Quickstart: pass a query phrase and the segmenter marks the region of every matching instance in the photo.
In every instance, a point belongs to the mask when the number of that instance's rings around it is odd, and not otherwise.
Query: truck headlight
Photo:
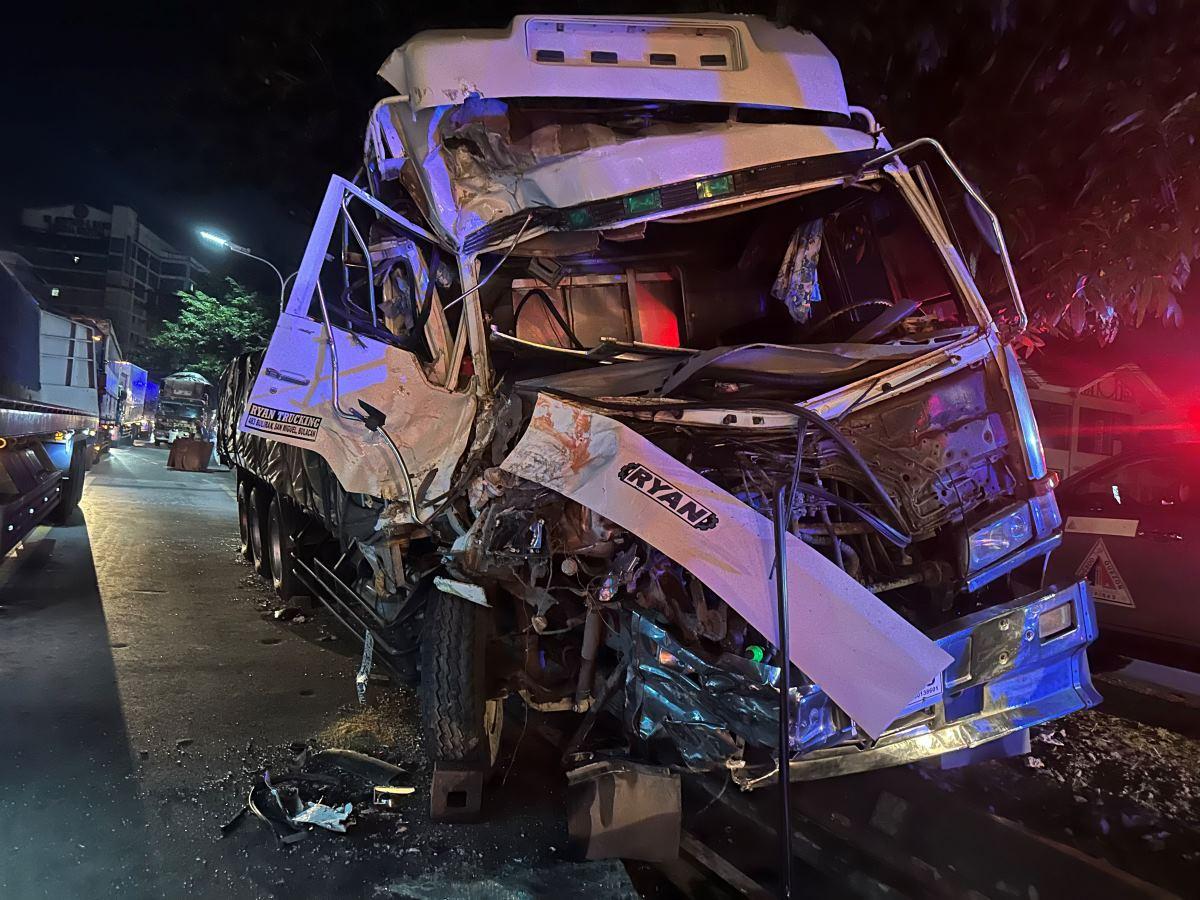
[[[968,535],[968,570],[974,572],[1005,556],[1031,540],[1033,532],[1029,506],[1024,503],[985,523]]]

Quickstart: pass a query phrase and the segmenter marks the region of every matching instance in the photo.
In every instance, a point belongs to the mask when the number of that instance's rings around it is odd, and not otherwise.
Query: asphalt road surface
[[[372,683],[367,707],[358,707],[353,686],[360,650],[312,614],[303,623],[274,619],[275,598],[237,554],[234,482],[229,472],[183,473],[166,469],[166,449],[115,448],[89,472],[81,510],[70,525],[38,530],[0,572],[0,897],[437,897],[630,896],[633,888],[619,863],[575,863],[567,858],[559,780],[544,777],[552,764],[534,735],[507,738],[504,783],[494,789],[488,820],[479,825],[442,825],[428,821],[428,768],[417,739],[415,699],[402,687]],[[398,812],[364,819],[344,835],[318,831],[296,845],[281,847],[263,824],[247,816],[223,838],[219,827],[235,816],[264,767],[287,765],[290,743],[311,741],[388,755],[412,769],[419,789]]]

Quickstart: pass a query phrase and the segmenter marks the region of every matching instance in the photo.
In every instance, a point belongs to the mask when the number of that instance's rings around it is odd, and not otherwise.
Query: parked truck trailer
[[[91,325],[43,309],[5,263],[0,260],[0,314],[5,326],[0,330],[0,562],[39,524],[67,522],[78,505],[99,421],[98,402],[97,332]]]
[[[974,748],[1002,738],[1018,748],[1029,727],[1097,702],[1085,659],[1096,618],[1084,584],[1033,589],[1062,528],[1029,399],[1008,340],[1027,323],[998,221],[939,145],[926,139],[893,149],[868,111],[848,104],[838,63],[817,38],[752,17],[519,16],[504,30],[422,33],[392,53],[379,72],[397,91],[370,112],[359,179],[332,178],[285,308],[266,352],[237,359],[221,384],[219,453],[236,470],[242,551],[285,597],[310,593],[399,675],[420,683],[425,739],[437,764],[487,769],[495,763],[506,699],[578,722],[577,748],[599,721],[621,735],[616,756],[697,772],[726,771],[744,789],[768,783],[784,766],[794,780],[840,775]]]

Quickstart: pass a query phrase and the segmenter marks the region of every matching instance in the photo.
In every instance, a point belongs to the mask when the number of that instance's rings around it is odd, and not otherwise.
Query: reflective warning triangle
[[[1134,601],[1103,540],[1098,539],[1087,554],[1076,572],[1076,578],[1082,578],[1089,583],[1094,601],[1135,608]]]

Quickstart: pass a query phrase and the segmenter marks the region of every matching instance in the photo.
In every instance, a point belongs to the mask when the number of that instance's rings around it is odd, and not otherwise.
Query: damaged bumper
[[[1097,634],[1095,611],[1084,582],[1063,589],[1036,593],[959,619],[930,635],[954,660],[914,703],[878,740],[872,741],[813,683],[792,689],[792,780],[811,780],[903,764],[956,751],[967,750],[1099,702],[1101,698],[1092,685],[1085,650]],[[627,713],[636,732],[645,739],[665,738],[676,747],[687,767],[699,772],[727,766],[743,789],[755,788],[774,779],[775,765],[756,764],[745,751],[748,746],[771,747],[777,732],[778,668],[726,655],[713,665],[683,647],[650,620],[639,616],[633,624],[633,663],[627,683]]]

